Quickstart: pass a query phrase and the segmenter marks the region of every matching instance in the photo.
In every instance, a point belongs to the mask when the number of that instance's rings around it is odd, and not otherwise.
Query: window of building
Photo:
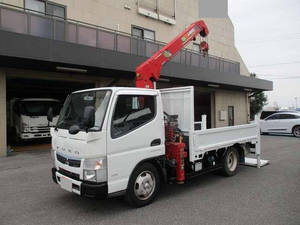
[[[139,95],[141,96],[133,95],[119,95],[117,101],[112,119],[111,130],[111,134],[112,138],[116,138],[124,135],[149,122],[155,117],[156,113],[155,100],[155,96],[147,96]]]
[[[66,16],[66,11],[65,6],[61,5],[51,2],[47,1],[35,0],[25,0],[25,7],[28,11],[45,14],[61,18],[65,18]]]
[[[35,12],[45,13],[46,7],[46,3],[44,1],[32,0],[25,0],[25,8],[31,10]]]
[[[140,27],[132,26],[132,36],[138,37],[144,39],[151,40],[155,40],[155,32],[151,30],[145,29]]]
[[[132,36],[139,37],[139,38],[143,38],[143,30],[139,28],[133,27],[132,30]]]
[[[228,125],[230,126],[234,126],[234,106],[228,106]]]
[[[63,6],[48,2],[46,6],[46,11],[47,15],[51,15],[56,16],[61,18],[65,18],[65,7]]]

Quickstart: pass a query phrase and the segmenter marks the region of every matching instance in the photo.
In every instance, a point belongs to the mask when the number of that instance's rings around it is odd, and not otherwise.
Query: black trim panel
[[[49,67],[55,68],[58,65],[71,65],[93,71],[96,68],[106,70],[113,70],[121,72],[119,76],[122,78],[130,76],[134,77],[136,67],[148,58],[124,53],[66,42],[54,40],[28,35],[21,34],[0,30],[0,56],[9,59],[14,58],[13,64],[17,67],[20,63],[18,59],[24,62],[24,58],[35,63],[31,62],[31,69],[35,69],[41,63],[45,63],[45,71]],[[242,76],[237,73],[225,73],[210,69],[184,65],[178,63],[170,62],[161,70],[161,75],[173,79],[183,79],[187,81],[196,81],[204,83],[204,85],[210,84],[220,84],[224,88],[231,88],[233,87],[241,89],[247,88],[255,90],[273,90],[273,82],[246,76]],[[8,66],[5,60],[1,60],[0,66]]]
[[[94,183],[82,181],[80,189],[81,196],[88,197],[95,197],[103,199],[108,197],[108,187],[107,182],[99,183]],[[51,170],[52,174],[52,178],[55,183],[57,183],[56,176],[57,169],[56,168],[52,168]],[[60,171],[59,171],[60,173],[62,172]],[[63,174],[63,175],[67,176],[64,174]],[[70,177],[70,178],[74,179],[71,177]]]

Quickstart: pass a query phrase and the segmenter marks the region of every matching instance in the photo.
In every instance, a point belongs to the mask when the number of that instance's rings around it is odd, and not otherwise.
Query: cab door
[[[287,133],[292,133],[292,128],[293,128],[295,124],[295,120],[297,117],[295,115],[291,114],[286,113],[288,114],[281,114],[281,126],[283,130],[282,132]]]
[[[120,92],[115,96],[112,111],[108,125],[107,144],[108,179],[108,193],[112,193],[124,190],[126,189],[130,176],[137,164],[146,159],[152,158],[163,155],[165,150],[164,145],[164,128],[160,94],[157,92],[149,92],[152,94],[143,94],[143,92],[135,91],[135,93],[121,92]]]
[[[264,120],[261,123],[261,128],[262,132],[280,132],[281,129],[282,131],[282,126],[279,113],[268,117]]]

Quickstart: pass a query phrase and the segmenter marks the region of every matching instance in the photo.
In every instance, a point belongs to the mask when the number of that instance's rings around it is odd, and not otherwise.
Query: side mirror
[[[54,108],[50,107],[47,113],[47,118],[48,122],[53,122],[53,109]]]
[[[77,134],[80,130],[80,127],[77,125],[72,125],[69,129],[69,133],[73,135]]]
[[[84,110],[83,120],[83,124],[87,129],[93,127],[94,127],[95,121],[95,108],[92,106],[86,106]]]

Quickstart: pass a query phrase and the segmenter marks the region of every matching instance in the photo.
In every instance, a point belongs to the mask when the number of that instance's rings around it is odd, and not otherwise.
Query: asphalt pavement
[[[262,144],[263,158],[271,160],[269,165],[260,169],[251,167],[241,166],[237,175],[229,178],[214,174],[203,175],[183,185],[168,185],[163,189],[155,202],[148,206],[136,209],[130,207],[121,198],[102,200],[84,198],[64,191],[52,182],[50,170],[52,166],[49,151],[29,151],[4,158],[0,158],[0,225],[32,225],[36,224],[49,225],[80,224],[84,225],[93,224],[123,225],[127,224],[136,225],[150,224],[148,225],[203,224],[253,225],[257,224],[288,225],[300,225],[300,139],[287,136],[262,136]]]

